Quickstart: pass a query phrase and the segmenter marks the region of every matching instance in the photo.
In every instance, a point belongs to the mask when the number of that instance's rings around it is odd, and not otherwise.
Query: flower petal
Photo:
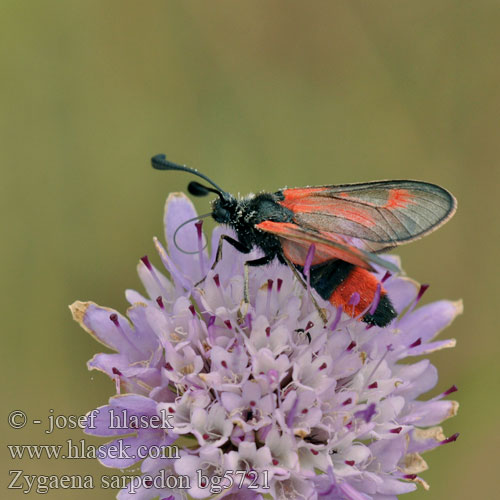
[[[75,320],[79,322],[84,329],[100,342],[106,346],[128,356],[131,361],[138,361],[144,359],[144,354],[141,348],[138,344],[138,340],[127,319],[112,309],[101,307],[91,301],[85,303],[77,301],[70,306],[71,311]]]
[[[200,261],[199,246],[198,232],[194,221],[188,224],[177,231],[181,224],[190,219],[197,217],[197,214],[193,204],[183,193],[171,193],[168,197],[166,202],[164,215],[165,235],[167,243],[167,248],[171,258],[175,265],[188,279],[194,283],[202,279],[208,270],[208,266],[206,263],[206,269],[202,274]],[[208,264],[208,257],[206,251],[202,251],[201,258]],[[201,246],[205,248],[206,240],[203,234],[202,237]],[[174,242],[174,233],[177,235]],[[184,253],[186,252],[196,252],[194,253]]]

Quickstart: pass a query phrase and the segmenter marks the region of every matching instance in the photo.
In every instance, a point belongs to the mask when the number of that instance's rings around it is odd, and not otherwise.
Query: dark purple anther
[[[111,321],[115,324],[115,326],[119,327],[119,323],[118,316],[116,313],[112,313],[109,317]]]
[[[448,438],[440,442],[440,444],[447,444],[453,442],[455,442],[459,436],[459,433],[456,433],[454,434]]]
[[[163,300],[161,296],[158,296],[156,299],[156,301],[158,305],[161,309],[164,309],[164,305]]]
[[[405,479],[414,480],[417,478],[417,474],[407,474],[403,476]]]
[[[284,281],[280,278],[278,278],[277,281],[277,291],[280,292],[283,282]]]
[[[268,279],[267,284],[267,290],[266,309],[266,316],[269,317],[271,317],[270,316],[271,294],[273,285],[273,281],[272,279]]]
[[[202,232],[203,220],[199,220],[199,221],[195,223],[195,227],[196,225],[198,239],[201,241],[202,237]]]
[[[426,284],[422,284],[418,293],[416,300],[418,302],[429,287],[431,285]]]
[[[344,406],[346,406],[352,403],[352,398],[349,398],[345,400],[342,404]]]
[[[422,341],[422,340],[423,339],[419,338],[409,346],[409,348],[413,348],[418,346],[421,345]]]
[[[189,309],[193,316],[196,316],[196,311],[194,305],[191,304],[189,307]]]
[[[122,372],[118,369],[115,367],[112,368],[112,373],[115,375],[122,376]]]
[[[150,272],[151,270],[152,272],[152,266],[147,255],[144,256],[140,258],[142,259],[140,259]]]
[[[349,351],[350,351],[357,345],[355,341],[351,341],[351,343],[349,345],[346,350]]]
[[[306,331],[310,329],[314,326],[314,323],[311,321],[309,321],[306,326],[305,328],[305,332]]]
[[[399,434],[401,432],[402,428],[401,426],[399,427],[397,427],[389,430],[389,432],[395,434]]]
[[[455,392],[459,390],[458,389],[456,385],[453,385],[446,391],[441,395],[446,396]]]
[[[232,325],[230,320],[225,320],[224,323],[228,329],[232,330]]]
[[[271,329],[271,328],[269,325],[268,328],[267,326],[265,330],[266,336],[266,337],[270,337]]]
[[[220,288],[220,281],[218,273],[217,275],[216,273],[213,277],[213,279],[217,287]]]
[[[355,461],[353,460],[345,460],[345,464],[350,465],[348,466],[353,466],[355,465]]]
[[[384,276],[381,281],[381,283],[383,283],[389,279],[392,275],[389,271],[386,271],[386,272]]]
[[[368,389],[374,389],[378,388],[378,384],[376,381],[374,382],[369,385],[368,384]]]

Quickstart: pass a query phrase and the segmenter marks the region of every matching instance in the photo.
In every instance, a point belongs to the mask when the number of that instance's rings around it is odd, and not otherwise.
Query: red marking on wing
[[[354,267],[347,278],[335,289],[330,298],[329,302],[336,306],[342,306],[343,310],[351,316],[355,316],[359,315],[371,305],[375,297],[377,286],[379,282],[373,274],[364,269]],[[358,304],[354,306],[348,304],[354,292],[359,293],[360,299]],[[386,294],[385,290],[381,288],[381,295]]]
[[[339,259],[367,269],[372,269],[366,257],[360,249],[348,244],[341,236],[321,231],[315,232],[307,231],[292,223],[278,223],[270,221],[265,221],[255,226],[264,231],[277,235],[280,239],[285,256],[293,263],[299,265],[304,266],[306,257],[311,244],[315,244],[315,251],[312,263],[314,265],[333,259]]]
[[[313,188],[315,189],[293,190],[287,190],[283,191],[285,199],[279,203],[295,213],[313,213],[326,214],[346,219],[350,221],[358,223],[366,227],[371,227],[376,224],[369,210],[360,205],[356,206],[352,204],[347,203],[349,197],[348,193],[341,193],[339,195],[347,201],[343,201],[337,200],[334,197],[318,196],[313,195],[327,189],[325,188]]]
[[[350,252],[345,251],[320,243],[314,243],[315,249],[312,265],[319,264],[334,259],[338,259],[353,263],[358,266],[367,267],[368,265],[361,257],[359,258],[354,257]],[[284,254],[290,261],[297,265],[304,266],[308,251],[312,243],[307,241],[303,243],[301,243],[283,238],[281,238],[281,242]]]
[[[447,221],[456,210],[456,201],[450,193],[436,185],[417,181],[393,180],[395,181],[378,181],[366,183],[285,189],[281,192],[283,199],[277,202],[294,213],[294,222],[298,225],[313,231],[320,230],[352,239],[357,239],[355,243],[348,238],[347,241],[365,251],[376,252],[415,240],[433,231]]]
[[[390,208],[388,209],[397,208],[406,208],[410,204],[416,204],[413,200],[414,196],[405,189],[391,189],[389,192],[389,196],[386,203],[382,208]]]
[[[310,196],[314,194],[326,191],[329,188],[319,186],[321,187],[300,188],[286,189],[281,192],[285,197],[285,201],[290,201],[301,200]]]

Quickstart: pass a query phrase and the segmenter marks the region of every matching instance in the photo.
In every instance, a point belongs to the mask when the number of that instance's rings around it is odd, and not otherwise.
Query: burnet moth
[[[164,154],[152,157],[152,166],[159,170],[177,170],[191,173],[207,181],[212,187],[191,181],[188,186],[189,193],[195,196],[204,196],[214,192],[217,196],[212,202],[210,214],[216,222],[227,225],[235,231],[237,239],[224,234],[220,240],[214,265],[221,259],[223,240],[246,255],[257,246],[263,253],[263,257],[245,262],[245,283],[244,300],[248,303],[248,267],[266,265],[276,258],[283,264],[288,265],[302,284],[307,280],[312,288],[323,298],[350,315],[372,325],[385,326],[396,317],[396,313],[382,285],[373,274],[372,263],[382,266],[390,271],[398,272],[398,267],[376,255],[402,244],[415,240],[433,231],[450,219],[456,210],[456,201],[451,193],[439,186],[425,182],[405,180],[393,180],[351,184],[281,189],[274,193],[262,193],[238,199],[222,189],[209,178],[195,169],[168,161]],[[321,317],[325,320],[323,311],[318,307]]]

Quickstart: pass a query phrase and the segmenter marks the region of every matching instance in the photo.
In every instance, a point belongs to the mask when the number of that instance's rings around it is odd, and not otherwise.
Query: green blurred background
[[[2,296],[2,437],[8,443],[55,443],[83,437],[77,429],[46,436],[36,425],[15,431],[6,426],[7,411],[22,408],[32,418],[45,418],[51,408],[62,414],[81,414],[105,402],[115,388],[104,375],[86,370],[86,361],[102,348],[72,321],[67,305],[79,298],[125,310],[124,288],[141,288],[134,266],[143,254],[154,256],[152,235],[162,236],[162,209],[169,191],[184,190],[189,176],[154,172],[149,165],[151,155],[165,151],[172,160],[199,168],[232,193],[276,189],[280,187],[399,178],[421,179],[445,185],[460,202],[456,217],[436,234],[399,250],[408,275],[432,285],[425,300],[464,298],[465,312],[442,336],[457,338],[458,347],[431,356],[440,371],[440,382],[431,396],[457,383],[460,415],[444,424],[447,435],[460,431],[460,439],[425,456],[431,469],[423,475],[432,488],[405,496],[414,500],[496,498],[498,457],[498,306],[498,222],[500,82],[500,3],[496,1],[262,1],[30,1],[1,0],[0,9],[1,114]],[[8,482],[8,469],[22,469],[28,474],[112,474],[93,461],[11,460],[2,445],[2,488]],[[89,492],[60,490],[48,498],[88,498]],[[114,498],[113,491],[91,491],[92,499]],[[22,498],[21,492],[2,490],[1,497]],[[200,211],[206,211],[206,199],[195,202]]]

